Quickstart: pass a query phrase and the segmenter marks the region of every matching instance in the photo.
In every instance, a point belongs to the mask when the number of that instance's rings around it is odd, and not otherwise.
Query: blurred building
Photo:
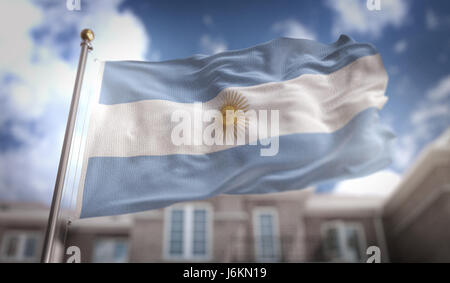
[[[396,262],[404,261],[413,262],[450,262],[450,159],[450,128],[446,133],[426,148],[406,175],[394,194],[384,206],[383,215],[391,261]]]
[[[316,194],[310,189],[277,194],[235,196],[223,195],[205,201],[182,203],[163,209],[134,214],[78,220],[69,225],[66,237],[66,247],[75,245],[80,248],[82,262],[164,262],[187,261],[236,262],[306,262],[323,261],[365,262],[367,258],[366,250],[370,246],[380,247],[382,262],[450,262],[450,136],[449,130],[444,135],[427,147],[406,175],[394,193],[387,199],[375,197],[353,197],[331,194]],[[18,261],[22,262],[39,261],[48,213],[48,209],[42,205],[16,204],[0,204],[0,262]]]

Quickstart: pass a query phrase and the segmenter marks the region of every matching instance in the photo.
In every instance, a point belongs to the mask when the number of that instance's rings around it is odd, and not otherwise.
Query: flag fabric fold
[[[387,101],[385,94],[388,78],[380,56],[373,45],[355,42],[347,36],[341,36],[337,42],[328,45],[309,40],[282,38],[242,50],[224,52],[211,56],[197,55],[186,59],[158,62],[114,61],[102,63],[99,82],[100,87],[90,117],[77,201],[77,211],[80,218],[128,213],[164,207],[177,202],[206,199],[221,194],[254,194],[280,192],[304,188],[325,181],[345,179],[366,175],[386,167],[391,161],[389,146],[394,134],[379,122],[379,111]],[[173,140],[173,131],[177,124],[172,115],[178,109],[195,117],[200,104],[202,114],[209,110],[223,110],[225,101],[234,101],[237,107],[259,111],[277,111],[278,120],[268,120],[270,130],[277,126],[277,131],[269,131],[267,137],[278,142],[276,154],[264,157],[261,150],[268,147],[257,136],[255,144],[249,139],[242,144],[224,145],[209,145],[202,143],[176,144]],[[192,131],[192,138],[202,134],[209,124],[202,120],[200,132]]]

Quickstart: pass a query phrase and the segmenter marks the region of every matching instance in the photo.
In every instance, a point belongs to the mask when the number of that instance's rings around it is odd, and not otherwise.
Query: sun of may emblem
[[[247,123],[245,117],[245,112],[247,112],[249,107],[247,99],[237,92],[237,91],[233,90],[226,93],[222,101],[222,105],[220,110],[222,114],[224,131],[227,132],[227,135],[234,133],[235,136],[245,132],[246,127]],[[227,129],[233,129],[233,132],[230,133]]]

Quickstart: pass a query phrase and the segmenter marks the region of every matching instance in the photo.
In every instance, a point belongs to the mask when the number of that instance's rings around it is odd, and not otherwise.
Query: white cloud
[[[0,53],[0,131],[9,136],[8,141],[14,144],[0,152],[0,200],[32,200],[49,201],[52,194],[67,114],[73,87],[80,48],[79,32],[86,27],[92,28],[97,35],[93,44],[94,50],[89,59],[97,57],[104,59],[128,59],[143,60],[148,49],[150,41],[141,22],[129,11],[117,11],[121,1],[108,1],[82,2],[81,11],[75,12],[68,12],[64,1],[32,2],[20,0],[0,2],[0,22],[4,28],[0,30],[0,45],[3,49]]]
[[[207,14],[202,17],[202,21],[205,26],[209,28],[212,28],[214,26],[214,22],[212,16],[208,14]]]
[[[41,116],[46,104],[56,96],[66,99],[67,95],[70,95],[74,80],[80,39],[78,35],[82,28],[89,27],[93,29],[97,36],[93,43],[94,51],[90,58],[100,57],[102,59],[130,59],[143,60],[149,44],[149,39],[142,24],[128,11],[118,13],[117,8],[121,1],[96,1],[82,7],[90,12],[68,12],[64,3],[50,5],[44,9],[25,1],[18,0],[5,4],[1,1],[0,12],[0,18],[4,26],[9,25],[14,29],[1,29],[0,34],[2,49],[0,53],[0,75],[6,73],[12,74],[20,78],[15,83],[9,86],[9,97],[17,111],[22,117],[35,118]],[[34,42],[31,35],[34,28],[40,28],[43,32],[39,45]],[[76,32],[66,40],[56,40],[63,34],[72,30]],[[70,54],[71,62],[67,62],[60,57],[62,53]]]
[[[400,69],[399,67],[394,65],[395,66],[390,66],[388,69],[388,73],[391,75],[396,75],[400,74]]]
[[[272,27],[272,31],[276,32],[282,35],[282,36],[294,38],[301,38],[315,40],[318,36],[299,22],[293,19],[288,19],[283,21],[275,23]]]
[[[427,29],[432,30],[434,30],[438,28],[439,24],[439,19],[438,17],[433,10],[429,9],[426,12],[425,17],[425,21]]]
[[[205,34],[201,36],[200,41],[201,48],[208,54],[215,54],[227,50],[227,45],[225,41],[223,39],[219,38],[213,38],[210,36],[206,34]]]
[[[441,79],[437,86],[429,90],[426,95],[427,98],[433,101],[437,101],[446,98],[450,97],[450,75],[447,75],[445,78]]]
[[[431,126],[430,121],[434,120],[433,124],[440,123],[450,125],[450,75],[448,75],[441,79],[436,85],[436,86],[428,90],[425,95],[426,99],[422,104],[415,109],[411,115],[411,121],[416,131],[420,130],[420,135],[431,135],[430,131],[428,130]]]
[[[408,1],[404,0],[383,0],[381,3],[381,11],[370,11],[366,5],[366,1],[344,0],[328,0],[327,4],[335,13],[332,31],[333,35],[336,36],[342,33],[352,33],[367,34],[376,37],[380,36],[384,28],[389,27],[387,26],[399,27],[406,23],[409,7]]]
[[[437,30],[439,29],[444,30],[448,29],[450,26],[450,15],[446,14],[448,15],[442,14],[440,15],[435,11],[431,9],[427,9],[425,13],[425,26],[428,30],[432,31]]]
[[[426,106],[422,106],[417,110],[412,113],[411,117],[411,121],[413,125],[417,126],[433,118],[440,117],[444,117],[449,115],[450,113],[450,106],[445,104],[426,104]]]
[[[118,8],[124,0],[98,0],[96,1],[82,1],[81,11],[77,12],[67,12],[64,4],[53,5],[42,10],[45,16],[45,21],[41,24],[41,29],[46,31],[43,40],[46,47],[50,48],[54,45],[57,38],[69,30],[74,30],[77,34],[67,39],[65,43],[60,42],[56,44],[56,49],[61,48],[67,49],[77,56],[79,51],[79,38],[78,33],[84,28],[89,27],[95,32],[96,38],[93,43],[94,47],[94,52],[93,56],[97,56],[102,59],[115,60],[140,60],[144,59],[150,45],[150,38],[146,33],[144,25],[128,10],[118,12]]]
[[[402,136],[398,137],[395,143],[393,150],[393,162],[395,167],[403,170],[409,166],[413,160],[418,148],[417,141],[413,133]]]
[[[396,187],[399,183],[401,179],[400,175],[390,170],[384,170],[371,175],[366,177],[348,180],[339,183],[333,192],[336,194],[344,195],[361,196],[366,196],[387,197],[394,191]]]
[[[22,69],[27,66],[32,54],[33,42],[31,38],[28,34],[32,26],[41,22],[42,20],[42,14],[39,8],[36,7],[27,2],[18,0],[19,1],[4,1],[0,2],[0,20],[3,26],[0,30],[0,44],[2,52],[0,52],[0,72],[8,70],[9,71],[17,71]]]
[[[400,54],[406,51],[408,47],[408,44],[406,40],[402,40],[398,41],[394,46],[394,49],[395,53]]]

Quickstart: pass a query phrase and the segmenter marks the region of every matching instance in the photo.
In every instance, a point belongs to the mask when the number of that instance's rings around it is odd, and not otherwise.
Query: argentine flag
[[[384,168],[391,163],[389,145],[394,135],[385,127],[380,124],[378,112],[388,100],[385,94],[388,79],[381,57],[372,45],[355,42],[347,36],[341,36],[336,43],[328,45],[304,39],[281,38],[246,49],[224,52],[211,56],[197,55],[184,59],[160,62],[114,61],[101,62],[99,77],[99,89],[90,116],[77,200],[77,214],[82,218],[130,213],[163,207],[179,202],[205,199],[221,194],[259,194],[280,192],[304,188],[321,182],[363,176]]]

